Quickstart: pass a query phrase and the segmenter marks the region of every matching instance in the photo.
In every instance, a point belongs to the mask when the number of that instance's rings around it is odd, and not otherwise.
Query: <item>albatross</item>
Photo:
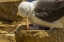
[[[40,1],[26,2],[21,2],[18,7],[18,15],[23,16],[21,17],[27,18],[28,16],[28,19],[31,23],[36,24],[43,27],[56,28],[63,28],[63,24],[62,24],[64,20],[61,20],[64,18],[62,18],[64,15],[64,5],[60,5],[64,2],[60,1],[44,1],[40,0]]]

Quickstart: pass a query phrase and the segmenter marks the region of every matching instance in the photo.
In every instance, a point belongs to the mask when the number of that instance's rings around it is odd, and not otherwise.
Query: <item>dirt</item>
[[[0,2],[9,2],[18,1],[20,0],[0,0]]]
[[[64,29],[54,29],[54,30],[26,30],[26,25],[25,25],[25,22],[19,21],[19,22],[15,22],[11,24],[2,24],[0,25],[0,42],[64,42]],[[21,28],[17,28],[18,26],[21,25]],[[24,29],[23,31],[22,29]],[[21,24],[22,24],[22,25]]]
[[[0,5],[0,42],[16,42],[15,38],[15,34],[14,33],[16,29],[18,24],[21,23],[21,22],[23,18],[19,16],[15,15],[17,14],[17,10],[19,9],[17,9],[20,2],[22,2],[22,0],[20,1],[8,2],[1,2]]]
[[[17,42],[15,40],[15,36],[8,36],[5,34],[0,34],[0,42]]]
[[[15,35],[16,34],[15,36],[16,42],[64,42],[64,29],[56,29],[52,30],[22,30],[18,31],[20,30],[16,31]]]
[[[26,25],[25,24],[25,23],[21,21],[10,23],[12,24],[7,24],[2,22],[1,20],[0,23],[0,42],[16,42],[15,37],[15,32],[17,29],[18,25],[22,24]],[[26,27],[27,26],[25,26],[25,27]]]
[[[17,13],[17,8],[19,4],[21,1],[17,1],[19,2],[10,2],[4,3],[0,3],[0,42],[64,42],[64,28],[62,29],[46,30],[28,30],[26,29],[26,25],[25,21],[21,21],[24,19],[21,17],[16,15]]]

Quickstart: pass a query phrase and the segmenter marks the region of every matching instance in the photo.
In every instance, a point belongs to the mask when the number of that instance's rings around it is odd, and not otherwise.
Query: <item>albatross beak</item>
[[[30,30],[29,24],[29,20],[28,17],[26,18],[27,30]]]
[[[24,20],[25,21],[27,26],[27,30],[30,30],[29,24],[30,24],[28,17],[25,17]]]

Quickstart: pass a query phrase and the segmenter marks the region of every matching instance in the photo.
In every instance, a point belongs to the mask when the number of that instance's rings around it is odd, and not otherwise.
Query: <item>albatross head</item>
[[[23,16],[21,17],[26,18],[28,16],[29,17],[31,13],[32,15],[34,7],[32,3],[28,2],[23,2],[19,4],[18,9],[18,15]]]
[[[34,7],[32,3],[28,2],[23,2],[19,4],[18,9],[18,15],[19,15],[24,18],[27,24],[27,29],[29,30],[30,29],[29,25],[29,21],[28,18],[30,18],[33,13]]]

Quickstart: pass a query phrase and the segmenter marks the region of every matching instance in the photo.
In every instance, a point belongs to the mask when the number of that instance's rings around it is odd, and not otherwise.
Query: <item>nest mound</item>
[[[45,30],[21,30],[19,33],[17,30],[15,34],[16,34],[16,38],[18,40],[17,42],[39,42],[39,39],[45,38],[44,37],[48,37],[49,36],[47,32],[45,32]],[[19,38],[21,38],[19,39]],[[21,40],[20,39],[21,39]],[[20,41],[19,41],[20,40]]]
[[[15,36],[16,42],[64,42],[64,29],[55,29],[53,30],[45,30],[47,31],[43,30],[21,30],[19,31],[20,30],[16,31]]]

